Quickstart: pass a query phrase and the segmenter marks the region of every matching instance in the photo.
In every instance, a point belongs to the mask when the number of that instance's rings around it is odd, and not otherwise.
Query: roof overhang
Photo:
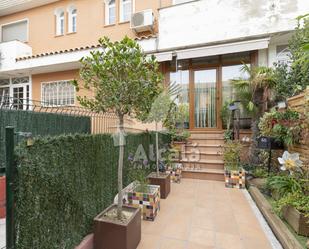
[[[3,16],[19,12],[29,9],[37,7],[51,3],[59,1],[60,0],[1,0],[0,3],[0,16]]]
[[[232,53],[250,51],[255,50],[264,49],[268,48],[270,40],[270,38],[262,38],[264,39],[259,39],[251,40],[236,42],[229,43],[217,45],[199,47],[199,48],[188,49],[180,50],[176,51],[177,57],[178,60],[183,59],[195,58],[211,56],[216,55],[228,54]]]

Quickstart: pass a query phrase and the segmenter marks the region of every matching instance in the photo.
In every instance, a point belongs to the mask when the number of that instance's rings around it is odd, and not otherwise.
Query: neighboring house
[[[288,60],[286,46],[296,25],[296,17],[309,12],[308,0],[197,0],[191,1],[183,0],[56,0],[5,0],[0,2],[0,30],[1,34],[0,53],[0,100],[5,103],[4,96],[42,101],[49,105],[76,105],[76,93],[74,87],[68,81],[78,77],[79,59],[97,47],[98,39],[103,36],[107,36],[114,40],[120,39],[125,35],[136,38],[147,54],[154,54],[160,63],[167,82],[173,81],[181,85],[183,91],[178,101],[189,106],[189,127],[191,131],[201,133],[222,131],[222,122],[220,116],[220,110],[224,103],[231,99],[232,92],[230,79],[243,76],[240,71],[242,63],[271,66],[277,61]]]

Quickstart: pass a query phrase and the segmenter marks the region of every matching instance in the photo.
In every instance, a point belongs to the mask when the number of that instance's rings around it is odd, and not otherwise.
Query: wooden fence
[[[309,165],[309,113],[309,86],[306,91],[301,94],[298,95],[288,99],[288,106],[293,109],[303,114],[302,118],[307,121],[306,122],[306,126],[302,130],[302,138],[299,144],[292,147],[289,149],[293,152],[296,152],[300,154],[302,160],[306,162],[307,165]]]

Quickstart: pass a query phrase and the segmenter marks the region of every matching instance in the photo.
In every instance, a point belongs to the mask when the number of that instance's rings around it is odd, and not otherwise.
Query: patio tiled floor
[[[225,188],[223,182],[183,179],[180,184],[172,184],[172,189],[169,197],[165,200],[161,200],[161,210],[154,222],[148,221],[143,221],[142,226],[142,241],[137,249],[270,249],[272,248],[262,228],[242,190]]]

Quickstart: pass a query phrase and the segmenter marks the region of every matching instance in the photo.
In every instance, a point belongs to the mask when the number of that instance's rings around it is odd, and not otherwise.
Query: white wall
[[[295,28],[296,22],[295,17],[309,12],[309,0],[208,0],[200,0],[161,9],[159,13],[159,49],[165,49],[207,43],[244,38],[248,38],[254,36],[261,36],[266,34],[292,30]]]
[[[24,43],[19,41],[9,41],[11,42],[6,42],[0,43],[0,71],[5,70],[7,70],[15,67],[16,60],[14,60],[18,57],[20,57],[32,55],[32,48]]]

